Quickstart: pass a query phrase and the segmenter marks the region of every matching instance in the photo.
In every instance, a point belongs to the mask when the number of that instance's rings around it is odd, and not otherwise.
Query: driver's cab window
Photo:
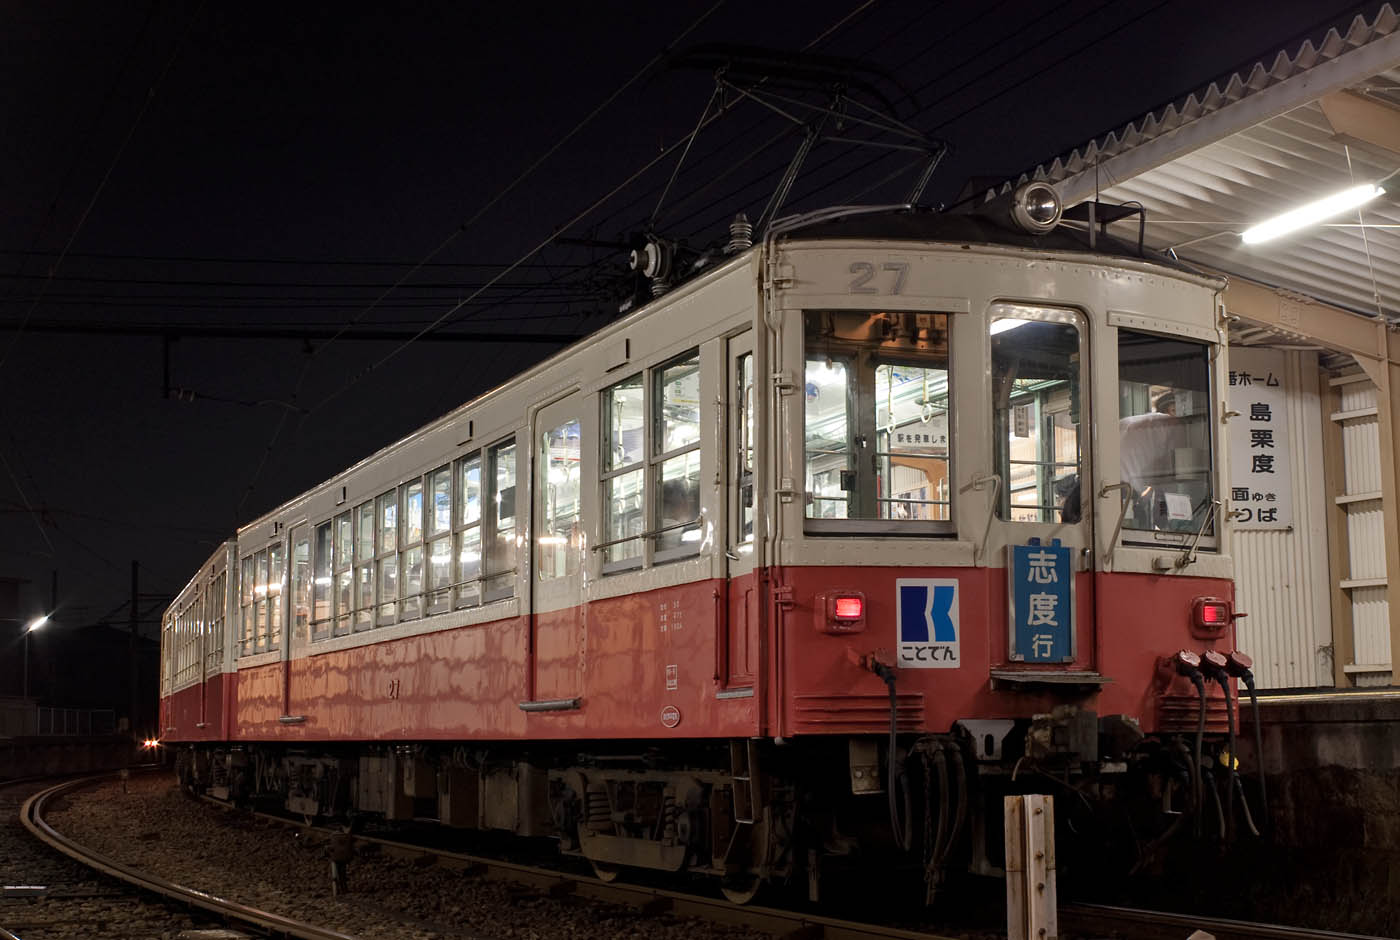
[[[1125,502],[1123,529],[1127,532],[1214,534],[1210,382],[1210,347],[1202,343],[1118,329],[1120,470]]]
[[[1081,337],[1076,314],[1068,310],[998,303],[991,308],[989,318],[991,362],[993,442],[995,461],[1002,484],[998,501],[998,517],[1013,522],[1076,523],[1082,520],[1082,442]]]
[[[824,311],[805,314],[805,513],[810,531],[873,531],[919,529],[948,532],[951,528],[948,340],[950,317],[945,313],[869,311]]]

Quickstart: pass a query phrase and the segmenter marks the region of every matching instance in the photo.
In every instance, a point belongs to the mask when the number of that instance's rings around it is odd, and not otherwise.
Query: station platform
[[[1332,767],[1376,773],[1400,772],[1400,688],[1393,689],[1317,690],[1263,693],[1259,698],[1264,770],[1269,775],[1285,774],[1302,769]],[[1247,766],[1258,766],[1253,750],[1253,715],[1247,696],[1240,704],[1241,730],[1240,753]],[[1400,811],[1400,793],[1395,808]]]

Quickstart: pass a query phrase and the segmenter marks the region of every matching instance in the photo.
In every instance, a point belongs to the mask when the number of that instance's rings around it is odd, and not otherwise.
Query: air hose
[[[1180,650],[1173,659],[1178,674],[1184,676],[1195,686],[1199,699],[1198,724],[1194,739],[1194,767],[1193,804],[1197,809],[1194,831],[1196,836],[1201,836],[1201,824],[1202,790],[1200,776],[1202,764],[1202,749],[1207,707],[1205,683],[1200,669],[1201,661],[1198,655],[1188,650]]]
[[[888,780],[887,784],[891,829],[894,840],[899,849],[907,851],[912,843],[911,814],[910,802],[903,762],[897,755],[897,716],[896,673],[893,668],[873,657],[867,657],[866,667],[884,681],[888,688],[890,707],[890,727],[888,757]],[[902,818],[900,808],[901,793],[904,804]]]
[[[1255,759],[1258,765],[1261,806],[1261,821],[1267,829],[1269,820],[1266,777],[1262,744],[1261,715],[1252,668],[1252,659],[1242,652],[1236,651],[1230,654],[1227,665],[1229,672],[1245,684],[1250,698],[1253,717],[1255,744]]]
[[[1233,839],[1235,830],[1234,807],[1235,802],[1236,758],[1236,734],[1235,715],[1229,682],[1226,656],[1211,649],[1202,656],[1202,669],[1221,687],[1225,703],[1228,735],[1226,771],[1226,789],[1225,806],[1227,822],[1227,839]]]

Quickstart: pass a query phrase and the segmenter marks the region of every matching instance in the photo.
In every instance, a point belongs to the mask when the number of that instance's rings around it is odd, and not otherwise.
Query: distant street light
[[[23,647],[23,697],[26,701],[29,697],[29,659],[28,655],[29,641],[29,634],[47,624],[49,620],[49,615],[43,615],[29,622],[26,626],[23,633],[24,642]]]

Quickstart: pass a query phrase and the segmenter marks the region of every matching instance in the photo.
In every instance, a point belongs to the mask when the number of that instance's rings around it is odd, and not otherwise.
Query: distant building
[[[23,649],[22,632],[25,624],[24,613],[28,608],[22,607],[25,586],[29,583],[26,579],[0,576],[0,696],[20,696],[22,691],[23,671],[22,653]]]

